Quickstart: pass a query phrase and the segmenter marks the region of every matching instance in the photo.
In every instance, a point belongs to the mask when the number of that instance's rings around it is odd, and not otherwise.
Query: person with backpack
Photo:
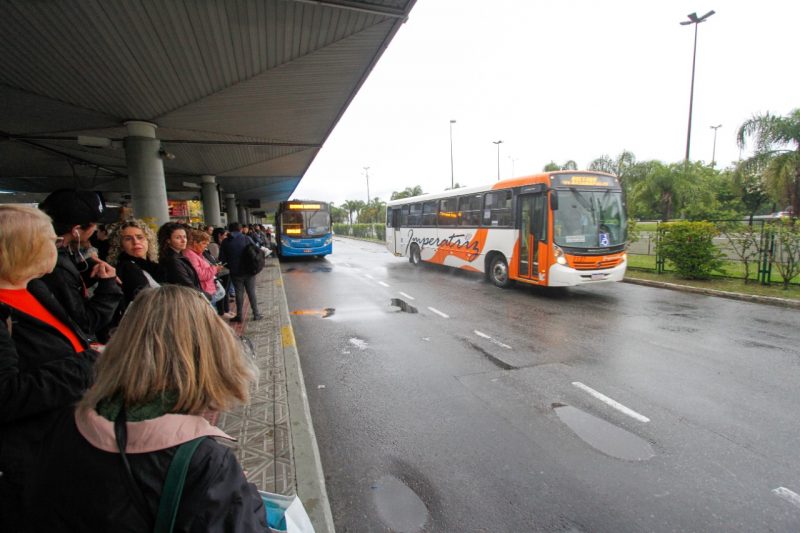
[[[229,321],[234,322],[242,322],[244,299],[244,295],[246,291],[252,312],[252,320],[259,320],[263,318],[258,309],[255,287],[255,280],[256,276],[264,266],[265,259],[263,253],[258,245],[241,231],[241,225],[237,222],[232,222],[229,226],[230,236],[221,244],[219,257],[222,264],[227,264],[236,295],[236,316]]]

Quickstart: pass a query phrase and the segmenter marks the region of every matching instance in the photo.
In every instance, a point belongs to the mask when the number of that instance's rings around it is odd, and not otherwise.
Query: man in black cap
[[[95,258],[85,258],[81,252],[81,243],[88,241],[94,232],[98,222],[110,222],[102,196],[96,192],[61,189],[52,193],[38,206],[51,217],[58,240],[58,257],[55,269],[42,278],[70,317],[85,334],[95,339],[113,319],[115,311],[122,300],[123,293],[116,279],[116,271],[110,264]],[[81,273],[88,274],[88,279],[97,280],[91,298]],[[100,342],[108,340],[101,337]]]

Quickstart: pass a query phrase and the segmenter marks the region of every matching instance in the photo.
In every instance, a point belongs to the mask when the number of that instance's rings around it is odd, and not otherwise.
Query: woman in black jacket
[[[169,284],[181,285],[193,288],[202,293],[201,285],[197,274],[188,259],[181,255],[188,245],[188,240],[186,228],[183,224],[168,222],[161,226],[158,232],[159,254],[159,282]]]
[[[133,302],[98,362],[96,383],[75,410],[65,410],[55,426],[31,482],[31,502],[47,502],[46,510],[29,517],[32,531],[152,531],[169,465],[179,445],[203,437],[192,457],[173,531],[200,532],[222,532],[267,531],[265,508],[255,486],[247,482],[232,450],[214,439],[231,439],[204,419],[203,413],[225,409],[247,400],[249,387],[256,373],[252,364],[243,356],[238,339],[200,294],[180,286],[167,286],[144,290]],[[115,431],[125,430],[127,445],[121,447]],[[120,449],[124,450],[130,468],[125,467]]]
[[[49,217],[37,209],[16,205],[2,205],[0,209],[0,473],[0,531],[13,533],[27,528],[22,513],[22,501],[38,451],[57,411],[79,399],[92,382],[94,364],[97,354],[88,348],[88,336],[78,328],[39,277],[53,270],[56,263],[55,235]]]
[[[143,221],[138,219],[131,219],[121,223],[115,227],[111,235],[108,256],[109,262],[116,267],[117,275],[121,282],[124,295],[124,299],[121,311],[125,310],[141,290],[145,288],[154,288],[160,285],[157,280],[159,267],[158,262],[158,249],[155,235],[148,225]]]

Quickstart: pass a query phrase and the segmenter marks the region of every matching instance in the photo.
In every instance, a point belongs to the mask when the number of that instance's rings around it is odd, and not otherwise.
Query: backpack
[[[266,262],[266,257],[262,250],[255,244],[248,239],[248,242],[242,253],[240,260],[240,272],[245,275],[256,275],[262,271]]]

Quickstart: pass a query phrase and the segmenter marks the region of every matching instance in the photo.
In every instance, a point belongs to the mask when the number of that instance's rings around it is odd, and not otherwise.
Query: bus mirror
[[[556,192],[552,190],[550,197],[550,201],[551,209],[554,210],[558,210],[558,196]]]

